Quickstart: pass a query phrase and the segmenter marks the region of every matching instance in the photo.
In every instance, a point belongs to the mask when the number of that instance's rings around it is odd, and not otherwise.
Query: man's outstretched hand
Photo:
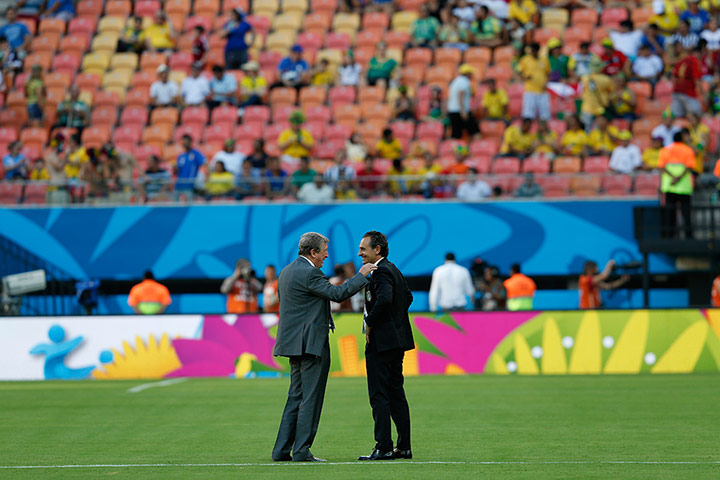
[[[366,276],[373,271],[377,269],[377,266],[371,263],[366,263],[368,264],[362,264],[364,265],[360,268],[359,273],[364,276]]]

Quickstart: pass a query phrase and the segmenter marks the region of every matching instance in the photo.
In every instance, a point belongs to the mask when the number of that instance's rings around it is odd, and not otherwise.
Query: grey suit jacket
[[[332,285],[319,269],[310,264],[305,258],[300,257],[284,268],[278,277],[278,295],[280,303],[279,321],[274,355],[287,357],[308,354],[320,356],[328,339],[331,312],[329,300],[339,303],[351,297],[370,282],[359,273],[339,287]]]

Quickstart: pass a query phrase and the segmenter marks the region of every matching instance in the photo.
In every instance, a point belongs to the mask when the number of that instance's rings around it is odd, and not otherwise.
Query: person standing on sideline
[[[152,315],[164,313],[167,308],[171,303],[171,297],[168,289],[163,285],[155,281],[152,271],[148,270],[144,272],[142,282],[132,287],[128,299],[128,303],[136,314]]]
[[[464,64],[459,67],[459,74],[451,81],[448,91],[447,111],[451,127],[451,137],[454,139],[461,139],[465,130],[470,137],[479,135],[479,128],[478,123],[471,110],[471,103],[473,96],[472,76],[476,72],[475,68],[468,64]]]
[[[532,310],[533,306],[533,300],[536,289],[536,285],[534,281],[525,275],[521,273],[520,265],[516,263],[511,266],[510,272],[511,276],[503,282],[506,291],[507,303],[507,308],[512,311],[519,310]]]
[[[602,302],[600,290],[610,290],[618,288],[629,281],[629,276],[624,275],[614,281],[608,282],[607,280],[610,276],[615,266],[616,262],[613,260],[608,261],[602,272],[599,272],[596,261],[589,260],[585,262],[582,275],[580,275],[578,283],[580,296],[579,305],[579,309],[597,309],[602,307]]]
[[[331,285],[320,269],[328,255],[328,238],[318,233],[309,232],[302,235],[299,242],[299,254],[297,259],[282,270],[278,280],[278,297],[280,301],[280,311],[274,355],[288,357],[291,369],[290,389],[272,455],[273,461],[294,461],[321,462],[326,460],[315,457],[310,451],[319,423],[330,365],[329,331],[335,329],[330,307],[330,301],[341,302],[349,298],[370,282],[364,277],[376,269],[375,265],[363,265],[356,275],[340,286]]]
[[[674,237],[680,233],[676,231],[677,221],[676,207],[679,205],[686,239],[692,239],[691,213],[691,199],[694,191],[693,178],[693,169],[696,165],[695,153],[689,145],[691,140],[687,129],[683,129],[674,135],[674,142],[670,145],[663,148],[660,152],[657,166],[661,171],[661,183],[660,190],[664,197],[664,220],[661,232],[663,236]]]
[[[233,274],[225,279],[222,284],[220,290],[222,293],[227,295],[227,313],[233,314],[252,313],[256,313],[259,311],[257,294],[264,289],[261,282],[257,279],[249,261],[241,258],[237,260],[235,269]]]
[[[475,291],[469,270],[466,268],[457,264],[453,253],[447,253],[445,257],[445,263],[437,268],[433,271],[429,295],[429,300],[430,310],[435,312],[439,309],[445,311],[464,310],[468,303],[467,297],[473,298]]]
[[[278,282],[275,265],[267,265],[265,269],[265,283],[263,289],[263,311],[266,313],[279,313],[279,300],[277,294]]]
[[[373,265],[378,269],[370,275],[370,283],[366,290],[366,298],[363,330],[366,336],[365,354],[369,397],[374,423],[374,436],[376,444],[371,454],[357,458],[363,461],[411,459],[410,422],[409,406],[404,391],[403,364],[404,352],[415,348],[408,312],[413,297],[404,277],[395,265],[387,260],[389,249],[385,235],[376,231],[369,231],[363,237],[358,251],[364,266]],[[395,423],[398,435],[395,450],[392,443],[391,420]]]

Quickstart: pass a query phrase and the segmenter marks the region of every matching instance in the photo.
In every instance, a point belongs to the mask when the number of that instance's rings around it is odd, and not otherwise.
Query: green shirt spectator
[[[309,167],[309,159],[306,157],[301,157],[299,168],[292,174],[291,183],[294,188],[299,189],[307,183],[311,183],[314,179],[317,174],[317,172]]]
[[[551,38],[548,42],[548,59],[550,66],[550,70],[551,70],[549,79],[556,82],[569,77],[569,57],[561,53],[561,48],[562,44],[560,40],[556,38]]]
[[[437,18],[429,16],[428,8],[424,3],[420,7],[419,17],[412,23],[411,32],[414,46],[434,46],[436,43],[436,38],[441,26]]]
[[[78,86],[74,85],[70,87],[69,97],[58,105],[58,126],[77,128],[84,128],[88,123],[90,115],[90,108],[86,103],[79,99],[80,92]]]
[[[375,56],[370,59],[367,76],[369,84],[373,86],[380,80],[389,81],[397,65],[397,61],[386,56],[386,47],[384,43],[380,43],[377,48]]]

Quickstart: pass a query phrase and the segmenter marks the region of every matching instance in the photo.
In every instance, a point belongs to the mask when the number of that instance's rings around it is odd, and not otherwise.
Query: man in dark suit
[[[387,260],[389,249],[385,235],[375,230],[364,235],[360,244],[359,253],[364,265],[377,265],[377,270],[371,274],[369,285],[366,290],[364,323],[366,336],[365,354],[369,397],[374,421],[375,448],[369,456],[362,456],[357,460],[391,460],[397,458],[412,459],[410,436],[410,420],[409,409],[403,386],[404,378],[402,373],[404,352],[415,348],[408,312],[413,297],[404,277],[395,265]],[[395,423],[398,434],[396,447],[393,451],[391,420]]]
[[[278,281],[278,295],[280,303],[279,320],[274,355],[289,357],[291,372],[290,387],[277,438],[272,454],[273,461],[326,461],[315,456],[309,451],[317,431],[322,408],[330,364],[329,331],[334,328],[329,301],[341,302],[349,298],[369,283],[366,276],[376,268],[371,265],[363,265],[358,274],[340,286],[331,285],[320,269],[328,255],[327,247],[328,239],[317,233],[311,232],[303,235],[299,241],[299,257],[281,271]]]

